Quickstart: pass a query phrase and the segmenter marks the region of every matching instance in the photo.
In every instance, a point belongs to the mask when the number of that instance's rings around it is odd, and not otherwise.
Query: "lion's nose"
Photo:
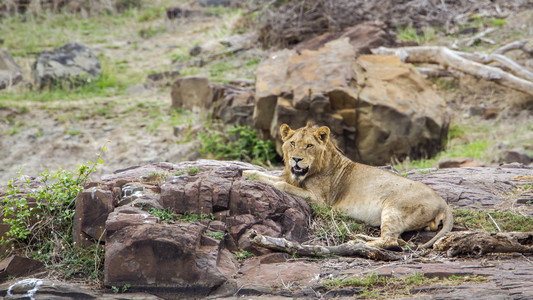
[[[303,158],[292,157],[293,160],[298,163],[298,162],[303,160]]]

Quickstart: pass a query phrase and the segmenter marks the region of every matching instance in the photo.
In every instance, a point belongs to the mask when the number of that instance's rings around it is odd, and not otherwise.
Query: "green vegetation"
[[[131,287],[131,285],[129,284],[124,284],[121,288],[114,286],[111,287],[112,292],[116,294],[120,292],[120,293],[124,293],[128,291]]]
[[[326,289],[332,290],[340,288],[352,287],[360,289],[359,297],[364,298],[378,298],[411,295],[414,288],[433,285],[456,285],[465,282],[480,282],[486,279],[481,276],[461,276],[453,275],[448,277],[442,278],[437,277],[429,278],[420,273],[415,273],[410,275],[402,277],[393,277],[371,274],[360,277],[339,278],[323,280],[323,284]]]
[[[200,132],[199,136],[202,142],[200,150],[199,150],[202,155],[218,159],[237,160],[246,161],[259,164],[270,165],[276,156],[275,145],[270,141],[264,141],[259,138],[257,132],[249,126],[238,126],[228,128],[227,132],[228,136],[222,134],[214,131],[210,133]]]
[[[206,235],[215,239],[222,240],[223,240],[225,235],[224,232],[207,232]]]
[[[412,23],[407,26],[399,27],[397,31],[397,34],[400,40],[406,41],[410,41],[415,42],[419,44],[423,44],[436,38],[436,30],[433,28],[424,28],[421,32],[421,36],[414,27],[413,29]]]
[[[311,203],[314,215],[311,226],[312,231],[317,238],[330,245],[338,245],[348,241],[354,239],[356,234],[375,235],[379,235],[377,228],[373,228],[361,222],[355,221],[354,219],[347,216],[337,209],[331,206],[321,205]]]
[[[76,172],[72,173],[65,170],[60,170],[54,173],[47,170],[38,176],[39,182],[39,188],[30,188],[31,181],[21,175],[8,182],[8,187],[0,208],[0,213],[3,217],[2,222],[9,225],[9,230],[0,238],[0,243],[5,243],[23,251],[31,258],[42,261],[48,268],[58,272],[59,276],[67,279],[74,277],[98,281],[103,279],[103,267],[104,249],[97,243],[95,247],[84,249],[76,249],[74,243],[73,230],[72,226],[75,209],[75,199],[78,193],[83,189],[82,185],[96,169],[98,165],[102,164],[102,160],[98,156],[98,161],[79,165]]]
[[[153,215],[161,220],[161,221],[166,222],[182,221],[184,222],[193,223],[199,220],[214,220],[214,216],[212,214],[208,215],[202,214],[199,215],[191,212],[187,212],[183,214],[177,214],[168,208],[162,209],[153,207],[147,210]]]
[[[193,175],[195,175],[201,172],[201,170],[199,168],[195,167],[190,167],[188,170],[188,174],[192,176]]]
[[[468,157],[475,160],[475,159],[483,161],[488,159],[490,156],[489,150],[494,142],[486,139],[479,139],[472,141],[463,141],[462,138],[468,130],[463,126],[452,125],[449,130],[448,137],[448,144],[445,150],[439,153],[434,157],[430,159],[410,160],[405,161],[396,165],[395,168],[399,170],[420,169],[425,169],[433,167],[441,160],[449,158],[464,158]],[[483,126],[480,125],[469,129],[469,133],[476,132],[479,134],[484,130]]]
[[[154,171],[146,176],[146,177],[142,179],[146,182],[152,182],[159,183],[159,184],[163,183],[168,176],[170,176],[170,173],[165,171],[161,172]]]
[[[242,249],[239,250],[239,251],[235,253],[235,258],[239,260],[244,260],[246,259],[254,256],[254,254],[249,252]]]
[[[466,227],[470,229],[481,229],[488,232],[499,232],[496,223],[503,232],[511,232],[515,231],[522,232],[528,232],[533,231],[533,218],[512,212],[499,212],[483,210],[482,211],[478,211],[470,209],[458,209],[454,211],[455,223]]]

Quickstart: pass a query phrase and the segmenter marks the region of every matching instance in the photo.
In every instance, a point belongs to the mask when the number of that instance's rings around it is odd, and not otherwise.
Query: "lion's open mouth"
[[[305,168],[301,168],[297,165],[295,165],[295,166],[291,168],[291,171],[294,175],[301,176],[305,175],[309,170],[309,167]]]

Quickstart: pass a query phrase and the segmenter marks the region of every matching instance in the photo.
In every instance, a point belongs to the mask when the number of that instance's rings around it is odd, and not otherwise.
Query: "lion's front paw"
[[[285,182],[276,182],[272,185],[274,185],[274,187],[281,191],[287,191],[287,190],[286,186],[289,185]]]

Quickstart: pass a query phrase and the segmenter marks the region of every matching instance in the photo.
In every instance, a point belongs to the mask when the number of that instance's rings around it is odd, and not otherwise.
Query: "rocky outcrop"
[[[256,88],[254,116],[254,125],[263,132],[264,136],[275,140],[280,153],[279,125],[285,123],[297,128],[305,125],[307,121],[329,126],[337,138],[339,147],[353,160],[373,164],[387,164],[393,159],[416,158],[434,155],[441,147],[443,140],[447,134],[449,119],[444,101],[429,87],[425,80],[412,65],[402,64],[397,56],[363,55],[356,58],[356,52],[347,38],[331,41],[318,50],[284,50],[273,53],[265,62],[258,67],[256,74]]]
[[[81,85],[99,78],[101,74],[101,66],[98,58],[91,49],[81,44],[73,42],[65,45],[52,51],[43,51],[32,66],[32,74],[35,84],[38,89],[58,87],[71,87]]]
[[[428,185],[436,191],[442,198],[455,207],[475,209],[485,209],[495,206],[501,206],[507,204],[513,206],[522,206],[522,210],[524,214],[528,214],[533,217],[533,207],[529,205],[523,205],[529,202],[533,203],[533,191],[525,191],[518,195],[518,199],[510,199],[509,195],[517,188],[525,185],[533,181],[533,169],[524,166],[519,164],[509,164],[494,168],[469,167],[454,169],[432,169],[421,171],[414,170],[408,173],[407,177],[414,180],[420,181]]]
[[[253,121],[252,117],[254,109],[254,95],[253,91],[246,89],[228,85],[222,86],[220,95],[217,100],[213,112],[214,117],[221,120],[225,125],[253,126]]]
[[[409,292],[423,298],[427,295],[449,299],[470,295],[483,298],[493,295],[503,298],[526,298],[531,296],[530,279],[533,270],[526,254],[518,256],[483,255],[483,260],[459,257],[427,256],[431,259],[390,262],[371,261],[360,258],[330,258],[322,260],[298,260],[286,254],[274,253],[253,247],[248,240],[248,234],[252,229],[262,234],[302,242],[309,242],[308,221],[311,217],[310,207],[303,200],[297,199],[259,182],[242,178],[242,169],[263,169],[246,163],[201,160],[176,164],[164,163],[130,167],[102,177],[99,181],[90,182],[76,200],[76,222],[74,229],[79,245],[105,242],[105,282],[108,287],[129,287],[127,299],[157,296],[129,293],[142,291],[165,298],[218,297],[232,297],[250,295],[264,295],[309,298],[327,296],[357,296],[363,291],[354,287],[328,290],[324,283],[326,279],[345,278],[374,272],[378,275],[400,277],[421,273],[430,278],[454,276],[484,276],[483,281],[462,281],[450,286],[435,280],[428,286],[413,289]],[[511,164],[493,168],[468,168],[415,170],[402,175],[426,183],[434,189],[454,208],[487,209],[511,207],[522,214],[533,216],[533,194],[530,186],[533,181],[533,169],[519,164]],[[122,296],[40,279],[29,281],[12,280],[0,285],[0,297],[15,299],[27,297],[29,292],[34,291],[35,299],[45,299],[51,295],[80,298],[89,295],[104,299],[114,299]],[[24,273],[31,261],[11,258],[0,264],[0,282],[6,275]],[[242,249],[253,253],[257,256],[239,262],[234,255]],[[182,216],[179,220],[169,219],[165,212],[175,212]],[[436,233],[418,233],[429,239]],[[0,188],[0,198],[6,192]]]
[[[169,292],[194,296],[204,296],[224,285],[236,271],[238,264],[231,251],[245,250],[258,255],[271,252],[251,245],[247,237],[251,229],[264,234],[301,242],[308,239],[308,221],[312,211],[305,201],[288,195],[260,182],[248,180],[242,177],[242,169],[262,169],[249,164],[236,162],[201,161],[176,164],[163,163],[125,169],[104,177],[100,182],[90,183],[87,189],[79,194],[76,200],[76,209],[74,233],[77,244],[85,246],[91,243],[105,241],[105,285],[112,286],[131,285],[132,289],[140,289],[158,294]],[[151,209],[170,212],[183,216],[182,220],[164,221],[150,213]]]
[[[7,52],[2,50],[0,53],[0,89],[4,89],[10,86],[15,85],[20,82],[24,80],[23,73],[21,68],[15,61],[11,55]]]

